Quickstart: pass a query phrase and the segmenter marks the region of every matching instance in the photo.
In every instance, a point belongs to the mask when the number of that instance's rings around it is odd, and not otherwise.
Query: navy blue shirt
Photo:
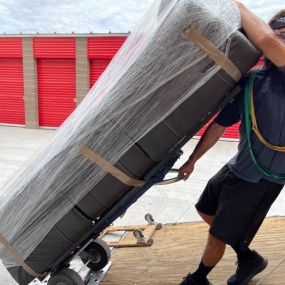
[[[254,84],[254,93],[253,91],[255,109],[258,127],[260,132],[267,142],[273,145],[281,146],[285,146],[285,67],[258,71]],[[263,179],[269,180],[277,183],[284,184],[285,180],[277,180],[264,176],[257,168],[254,164],[249,153],[246,133],[245,129],[244,106],[244,89],[249,77],[249,73],[243,77],[240,83],[242,90],[235,100],[224,108],[216,118],[215,122],[222,126],[227,127],[231,126],[241,120],[240,130],[240,139],[237,153],[228,163],[229,168],[235,175],[244,180],[249,182],[256,183]],[[252,132],[251,140],[254,153],[256,157],[257,161],[273,172],[278,174],[285,175],[285,153],[273,151],[267,147],[258,139],[256,135]]]

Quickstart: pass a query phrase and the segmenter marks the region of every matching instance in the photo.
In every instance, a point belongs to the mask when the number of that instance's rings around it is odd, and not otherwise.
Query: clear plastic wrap
[[[106,175],[99,167],[89,168],[90,163],[80,154],[79,145],[84,144],[114,165],[130,147],[180,105],[210,78],[221,69],[219,65],[202,74],[199,62],[207,56],[185,36],[185,29],[191,25],[195,27],[217,47],[222,46],[233,32],[240,28],[240,15],[235,3],[228,0],[163,0],[154,2],[138,27],[130,36],[102,76],[81,104],[59,129],[49,143],[15,174],[9,180],[0,191],[0,232],[19,252],[25,260],[56,223]],[[187,79],[187,92],[180,94],[174,92],[166,97],[161,87],[184,71],[192,70]],[[17,261],[1,246],[1,258],[6,267],[18,266]]]

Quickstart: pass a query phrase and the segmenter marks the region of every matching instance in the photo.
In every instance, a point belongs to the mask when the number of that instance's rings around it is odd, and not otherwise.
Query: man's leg
[[[238,260],[241,261],[246,261],[250,259],[254,256],[254,252],[253,252],[248,248],[250,247],[242,247],[236,246],[231,248],[236,252]],[[210,216],[198,211],[197,211],[198,213],[205,222],[206,222],[210,227],[213,221],[214,217],[215,216]]]
[[[266,268],[268,261],[255,251],[249,249],[248,245],[252,240],[257,232],[263,221],[272,204],[275,200],[279,194],[283,186],[281,185],[270,182],[262,180],[254,187],[257,189],[252,189],[260,192],[263,191],[263,195],[259,198],[259,204],[255,207],[254,211],[251,215],[251,219],[241,238],[237,244],[233,248],[237,254],[238,266],[235,274],[231,276],[228,280],[228,285],[235,285],[246,284],[257,274]]]
[[[207,242],[202,259],[202,262],[205,266],[214,268],[219,261],[220,261],[223,256],[225,250],[226,244],[216,238],[209,233]],[[199,211],[197,211],[198,213],[206,223],[210,226],[214,220],[214,216],[207,215]]]
[[[210,226],[212,223],[214,219],[214,216],[208,215],[205,214],[197,210],[198,213],[205,222]]]
[[[223,246],[217,239],[209,234],[208,240],[202,260],[199,267],[197,271],[192,274],[193,278],[205,278],[220,260],[223,256],[224,251]],[[253,273],[257,273],[265,268],[267,264],[267,260],[263,259],[259,254],[254,251],[250,250],[250,248],[246,246],[241,247],[236,245],[233,249],[236,253],[239,264],[245,264],[245,267],[250,268],[251,263],[257,263],[257,270]],[[210,216],[198,211],[198,213],[206,223],[207,223],[210,227],[214,219],[214,216]],[[228,284],[239,284],[242,282],[237,277],[235,273],[228,281]],[[245,280],[245,276],[240,279]],[[237,272],[241,271],[239,269]],[[197,277],[195,276],[197,273]]]
[[[193,274],[189,273],[184,279],[184,281],[179,285],[207,285],[212,284],[208,281],[207,276],[214,267],[220,260],[224,253],[225,248],[225,244],[209,233],[208,238],[202,258],[197,270]],[[199,200],[195,206],[203,220],[210,226],[214,220],[216,211],[219,203],[219,193],[223,188],[222,186],[223,182],[221,178],[226,177],[226,173],[229,171],[227,166],[225,166],[211,179],[209,181],[206,187],[200,197]]]
[[[230,285],[244,285],[248,284],[253,277],[265,269],[268,263],[268,261],[255,251],[253,250],[252,252],[249,248],[247,252],[237,252],[238,263],[237,269],[235,274],[234,274],[228,279],[227,284]],[[242,255],[244,259],[240,259],[241,253]]]
[[[255,256],[254,252],[248,247],[243,247],[241,248],[237,246],[232,246],[233,249],[236,253],[238,262],[244,262],[248,260],[249,260]]]
[[[209,233],[208,238],[202,258],[201,262],[197,270],[192,274],[190,278],[194,280],[199,284],[207,284],[207,276],[216,265],[221,259],[223,256],[225,249],[225,244],[221,241],[216,238]],[[214,216],[210,216],[198,211],[199,214],[205,222],[209,225],[211,225],[214,218]],[[185,284],[191,284],[190,282],[186,283],[185,281]]]
[[[210,267],[215,267],[217,264],[222,258],[224,254],[226,245],[225,243],[219,240],[213,236],[209,233],[207,242],[202,259],[202,262],[205,266]]]

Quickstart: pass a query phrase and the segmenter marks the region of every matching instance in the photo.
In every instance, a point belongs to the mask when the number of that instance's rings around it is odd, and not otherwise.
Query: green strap
[[[257,168],[264,176],[275,179],[276,180],[285,179],[285,175],[282,175],[275,173],[268,169],[260,163],[257,160],[254,154],[252,147],[251,140],[252,128],[252,124],[250,112],[251,108],[251,96],[253,96],[253,88],[256,75],[258,71],[256,70],[252,72],[247,84],[245,88],[245,94],[244,98],[245,102],[245,122],[247,139],[248,143],[248,147],[251,157],[252,160],[254,164]]]

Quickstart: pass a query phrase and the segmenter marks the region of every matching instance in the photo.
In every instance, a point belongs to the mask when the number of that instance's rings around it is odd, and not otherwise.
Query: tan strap
[[[231,60],[207,39],[203,36],[201,34],[196,28],[192,27],[186,31],[186,34],[191,41],[192,41],[202,49],[211,59],[215,61],[216,64],[220,65],[225,72],[237,82],[239,81],[241,77],[241,73],[239,70]]]
[[[40,274],[39,274],[32,270],[32,268],[27,265],[25,261],[20,255],[16,249],[8,242],[4,236],[0,234],[0,241],[4,246],[8,253],[9,252],[16,260],[24,269],[28,274],[34,277],[35,277],[44,276]]]
[[[106,172],[110,174],[117,179],[126,185],[136,187],[140,187],[144,185],[145,183],[144,181],[138,180],[130,177],[117,168],[107,161],[95,153],[84,145],[80,145],[80,150],[81,154],[91,161],[96,164],[102,169]]]

